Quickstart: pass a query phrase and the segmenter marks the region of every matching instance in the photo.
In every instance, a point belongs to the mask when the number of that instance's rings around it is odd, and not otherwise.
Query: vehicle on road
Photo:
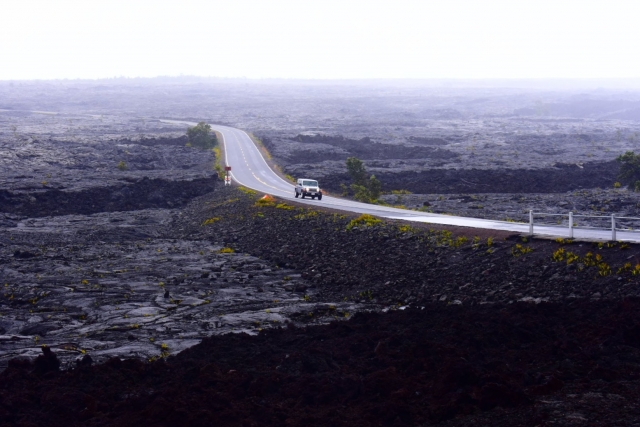
[[[302,178],[304,179],[298,179],[296,184],[295,191],[295,196],[297,199],[300,195],[303,200],[306,196],[310,196],[313,199],[318,198],[318,200],[322,200],[322,192],[319,186],[318,181],[310,179]]]

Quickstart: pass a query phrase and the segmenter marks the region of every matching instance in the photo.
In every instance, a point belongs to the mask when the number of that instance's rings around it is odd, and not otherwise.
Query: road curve
[[[246,132],[235,128],[219,125],[211,125],[213,129],[220,133],[223,137],[226,164],[232,167],[231,176],[236,183],[263,193],[314,206],[320,205],[334,209],[358,213],[365,213],[384,218],[447,225],[507,231],[524,234],[529,233],[529,224],[481,219],[426,213],[363,203],[324,195],[321,201],[305,199],[294,199],[294,185],[278,176],[268,165],[259,150]],[[612,230],[573,227],[573,238],[583,240],[599,240],[608,241],[612,239]],[[567,238],[569,231],[567,227],[548,225],[536,225],[533,232],[537,235]],[[617,230],[616,237],[618,241],[640,242],[640,232]],[[183,123],[192,127],[196,123],[171,121],[173,123]]]

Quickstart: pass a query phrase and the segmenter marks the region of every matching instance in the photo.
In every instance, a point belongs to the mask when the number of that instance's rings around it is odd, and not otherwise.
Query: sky
[[[640,1],[538,0],[395,0],[389,1],[361,0],[231,0],[227,1],[205,0],[0,0],[0,80],[59,79],[174,76],[186,75],[258,79],[271,78],[296,79],[449,79],[640,78],[640,57],[637,46],[640,39]]]

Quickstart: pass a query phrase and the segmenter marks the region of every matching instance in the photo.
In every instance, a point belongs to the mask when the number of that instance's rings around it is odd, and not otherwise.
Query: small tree
[[[355,157],[349,157],[346,162],[347,170],[352,181],[350,188],[354,193],[354,198],[359,201],[371,203],[376,201],[380,197],[381,191],[381,182],[372,174],[368,180],[366,178],[367,172],[363,162]],[[341,186],[343,189],[343,195],[346,195],[347,190],[346,186]]]
[[[350,177],[353,183],[354,184],[362,186],[366,184],[366,176],[367,172],[362,161],[355,157],[349,157],[346,161],[347,170]]]
[[[354,198],[359,201],[367,203],[369,203],[372,201],[371,198],[370,193],[368,188],[362,185],[355,184],[351,184],[350,188],[351,188],[354,193]]]
[[[375,177],[376,176],[372,174],[366,185],[351,184],[350,188],[354,193],[354,198],[359,201],[370,203],[374,202],[380,197],[381,191],[381,182]]]
[[[368,186],[370,198],[373,200],[377,200],[380,196],[381,192],[381,182],[374,176],[376,175],[371,175],[370,177]]]
[[[636,155],[633,151],[628,151],[625,153],[617,157],[616,160],[621,163],[618,178],[622,182],[626,184],[630,189],[634,189],[634,191],[640,191],[640,154]]]
[[[202,148],[211,148],[217,145],[218,142],[215,134],[212,134],[211,126],[204,122],[200,122],[195,126],[187,128],[187,136],[191,145]]]

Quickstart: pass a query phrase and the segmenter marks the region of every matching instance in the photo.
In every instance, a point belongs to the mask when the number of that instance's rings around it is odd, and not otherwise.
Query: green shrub
[[[359,201],[367,203],[371,203],[376,201],[380,197],[382,184],[374,175],[371,175],[368,180],[366,178],[367,172],[363,162],[355,157],[349,157],[346,162],[347,171],[352,181],[350,188],[354,193],[354,198]],[[342,193],[345,197],[348,193],[346,186],[341,184]]]
[[[398,231],[402,233],[413,232],[414,230],[414,228],[409,225],[399,225],[398,227]]]
[[[615,159],[620,163],[620,167],[618,177],[619,182],[625,183],[629,189],[633,189],[635,192],[640,191],[640,154],[636,155],[634,151],[628,151],[619,156]]]
[[[516,244],[512,249],[511,252],[514,257],[518,257],[524,255],[533,251],[534,250],[530,247],[524,246],[520,244]]]
[[[200,122],[195,126],[187,128],[187,135],[189,142],[190,146],[195,146],[201,148],[211,148],[217,145],[218,143],[217,139],[215,134],[212,134],[212,130],[210,125],[204,122]]]
[[[362,226],[367,227],[375,226],[383,222],[379,219],[371,215],[367,214],[362,214],[361,216],[349,222],[349,223],[345,229],[350,230],[354,227],[358,227]]]
[[[213,217],[206,220],[202,223],[202,226],[204,226],[212,224],[222,219],[218,217]]]
[[[260,207],[275,206],[275,201],[271,198],[262,198],[256,201],[255,205]]]
[[[611,269],[609,265],[603,262],[599,264],[598,265],[598,273],[599,275],[604,277],[605,276],[611,275],[612,273]]]
[[[215,159],[214,164],[214,168],[217,174],[220,179],[224,179],[225,175],[225,172],[223,167],[222,166],[221,162],[222,156],[220,147],[217,146],[212,149],[213,153],[214,151]]]
[[[458,248],[462,246],[468,242],[468,238],[465,236],[459,236],[454,240],[452,245],[454,248]]]
[[[552,258],[554,262],[560,262],[564,260],[565,258],[566,253],[564,248],[559,248],[559,249],[555,251],[552,255]]]
[[[280,203],[275,206],[277,209],[288,210],[293,210],[294,208],[293,206],[285,204],[286,203]]]
[[[258,193],[254,190],[250,189],[243,186],[238,187],[238,189],[242,192],[248,195],[255,195]]]
[[[306,210],[302,209],[302,213],[295,215],[294,218],[295,219],[301,220],[308,219],[318,216],[318,212],[316,211],[310,210]]]

